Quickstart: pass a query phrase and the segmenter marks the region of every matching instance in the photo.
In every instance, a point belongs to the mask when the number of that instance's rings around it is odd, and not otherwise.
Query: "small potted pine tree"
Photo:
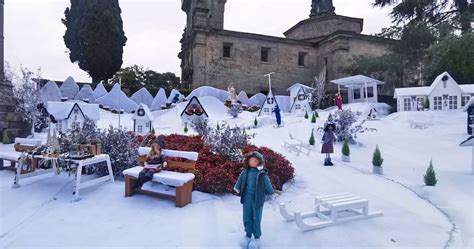
[[[316,113],[313,113],[311,120],[311,123],[316,123]]]
[[[306,110],[305,113],[304,118],[307,119],[309,118],[308,112]]]
[[[309,140],[309,144],[313,146],[315,145],[314,128],[313,130],[312,128],[311,135]]]
[[[156,132],[153,126],[151,129],[151,134],[155,134]]]
[[[3,134],[3,138],[2,140],[3,144],[10,144],[10,139],[6,130],[5,132],[4,130]]]
[[[254,127],[257,127],[258,123],[257,119],[255,116],[254,123]]]
[[[346,138],[344,141],[344,143],[342,149],[342,153],[341,160],[344,162],[350,162],[350,151],[348,139]]]
[[[187,121],[186,123],[185,121],[184,133],[187,133],[188,131]]]
[[[427,186],[435,186],[437,182],[436,174],[431,160],[430,163],[429,167],[428,167],[425,175],[424,176],[424,181]]]
[[[426,98],[425,100],[424,107],[425,111],[429,110],[430,108],[430,103],[429,98]]]
[[[383,174],[383,170],[382,165],[384,160],[381,156],[381,153],[379,148],[378,145],[377,145],[375,150],[373,154],[372,165],[373,163],[373,173],[375,174],[379,174],[379,175]]]

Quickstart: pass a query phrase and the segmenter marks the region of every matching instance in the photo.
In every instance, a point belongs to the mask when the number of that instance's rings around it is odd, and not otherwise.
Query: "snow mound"
[[[102,83],[99,83],[95,88],[93,92],[94,98],[97,99],[104,96],[108,93],[106,89],[105,88]]]
[[[221,100],[211,96],[205,96],[207,97],[198,98],[199,101],[210,118],[212,117],[213,120],[220,119],[224,119],[227,115],[227,111],[228,109]],[[177,111],[179,116],[180,115],[189,102],[182,102],[176,106]]]
[[[255,105],[260,107],[261,105],[262,107],[264,100],[265,102],[266,97],[267,96],[261,93],[258,93],[256,94],[250,98],[250,101]]]
[[[164,89],[162,88],[160,88],[157,94],[153,100],[152,101],[152,105],[151,103],[150,110],[152,111],[161,110],[163,105],[167,102],[166,94]]]
[[[153,101],[153,97],[148,90],[144,87],[143,87],[140,89],[131,96],[130,99],[134,101],[138,105],[143,103],[149,107],[151,107]]]
[[[95,102],[95,98],[93,94],[93,91],[90,85],[88,84],[84,84],[81,89],[78,93],[74,99],[83,101],[81,100],[88,99],[90,104]]]
[[[48,81],[40,90],[40,92],[41,98],[43,102],[52,101],[61,101],[61,96],[62,98],[61,92],[59,88],[56,83],[57,82],[52,81]]]
[[[69,76],[63,83],[60,88],[60,89],[62,96],[63,97],[67,97],[69,100],[73,100],[79,91],[79,87],[75,81],[73,77]]]
[[[116,83],[110,92],[104,96],[96,100],[96,103],[102,104],[102,105],[110,107],[112,109],[122,109],[126,112],[130,113],[132,111],[137,109],[138,105],[133,101],[128,98],[124,92],[120,89],[120,84]]]
[[[188,100],[195,96],[199,98],[203,97],[210,96],[214,97],[218,99],[222,102],[223,102],[227,99],[229,94],[228,93],[227,91],[221,90],[213,87],[207,86],[203,86],[193,90],[187,97]]]
[[[282,113],[283,112],[289,112],[291,107],[291,100],[290,96],[278,95],[276,95],[275,98],[279,107]]]
[[[179,101],[182,101],[184,99],[184,95],[181,94],[178,90],[174,89],[173,88],[167,100],[167,102],[172,102],[173,99],[176,94],[180,95],[179,96]]]
[[[244,105],[246,105],[250,107],[254,105],[254,104],[248,97],[247,93],[245,91],[241,91],[238,95],[238,98],[240,102]]]

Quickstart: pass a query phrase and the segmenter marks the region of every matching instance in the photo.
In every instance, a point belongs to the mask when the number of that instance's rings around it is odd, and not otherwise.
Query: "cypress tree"
[[[311,145],[315,145],[314,130],[315,129],[312,129],[311,134],[309,141],[310,146]]]
[[[61,21],[66,27],[65,35],[63,36],[65,44],[69,51],[70,62],[78,62],[79,67],[90,75],[94,83],[104,80],[110,79],[120,69],[123,62],[122,58],[123,50],[127,40],[123,30],[123,23],[121,17],[121,11],[118,0],[71,0],[71,7],[66,8],[65,13],[65,18]]]
[[[319,118],[319,114],[316,110],[315,112],[316,118]]]
[[[155,130],[152,126],[151,133],[151,134],[155,134]]]
[[[345,139],[342,149],[342,154],[345,156],[350,156],[350,150],[348,140],[349,139]]]
[[[216,126],[217,130],[220,130],[220,126],[218,122],[217,123],[217,128]]]
[[[309,116],[306,110],[305,113],[304,118],[307,119],[309,118]]]
[[[184,129],[184,133],[187,133],[188,132],[188,128],[187,123],[186,121]]]
[[[311,123],[316,123],[316,115],[314,112],[311,119]]]
[[[373,166],[376,166],[381,167],[383,163],[384,159],[381,157],[381,153],[379,149],[378,145],[377,145],[375,150],[373,154],[373,158],[372,161]]]
[[[424,181],[427,186],[435,186],[437,182],[436,174],[431,160],[430,163],[429,167],[428,167],[425,175],[424,176]]]

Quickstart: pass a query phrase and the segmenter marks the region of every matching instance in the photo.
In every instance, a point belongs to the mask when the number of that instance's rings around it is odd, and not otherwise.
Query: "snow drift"
[[[276,95],[275,98],[279,107],[282,113],[283,112],[289,112],[291,107],[291,100],[289,96],[280,95]]]
[[[143,103],[149,107],[151,107],[153,101],[153,97],[148,90],[144,87],[143,87],[140,89],[131,96],[130,99],[134,101],[138,105]]]
[[[207,86],[203,86],[193,90],[187,97],[188,101],[189,100],[194,96],[198,97],[199,98],[203,97],[210,96],[214,97],[218,99],[222,102],[223,102],[227,99],[229,94],[228,93],[227,91],[221,90],[213,87]]]
[[[120,84],[116,83],[110,92],[104,96],[96,100],[96,103],[103,104],[101,105],[107,106],[111,109],[123,109],[124,111],[129,113],[134,110],[137,109],[138,105],[133,101],[128,98],[124,92],[120,89]]]

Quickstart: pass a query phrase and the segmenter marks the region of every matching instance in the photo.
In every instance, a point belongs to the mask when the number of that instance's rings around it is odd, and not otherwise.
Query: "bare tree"
[[[326,96],[325,97],[325,92],[326,72],[326,67],[323,67],[321,71],[318,76],[315,76],[315,80],[312,86],[313,87],[313,91],[311,93],[311,104],[313,109],[319,109],[322,101]]]

